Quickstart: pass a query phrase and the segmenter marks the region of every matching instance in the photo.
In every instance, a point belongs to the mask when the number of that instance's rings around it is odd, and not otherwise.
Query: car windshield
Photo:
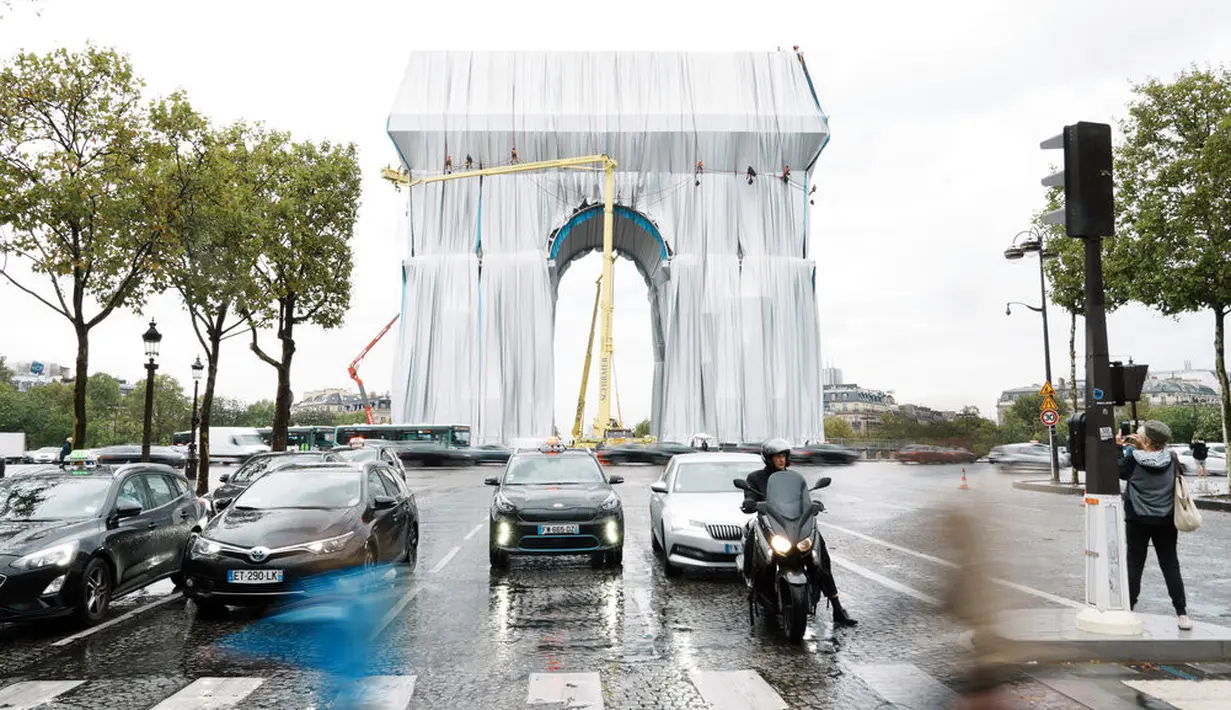
[[[682,463],[678,466],[672,490],[677,493],[694,493],[739,492],[732,483],[735,477],[745,477],[759,467],[753,462],[727,461],[729,462],[706,462]]]
[[[235,502],[235,509],[271,509],[304,508],[322,509],[352,507],[360,503],[361,493],[360,472],[347,469],[302,471],[281,469],[259,478],[242,493]]]
[[[14,521],[57,520],[94,517],[99,514],[106,500],[111,483],[111,478],[84,477],[20,478],[8,479],[0,483],[0,520]]]
[[[468,447],[471,443],[470,430],[453,430],[453,437],[454,445],[458,447]]]
[[[285,456],[261,456],[248,460],[228,481],[232,483],[249,483],[265,473],[291,464],[317,462],[321,460],[318,455],[287,455]]]
[[[340,457],[346,461],[357,462],[373,461],[380,459],[380,448],[372,447],[370,448],[350,449],[338,452]]]
[[[582,484],[599,483],[605,481],[600,468],[591,457],[568,456],[533,456],[514,461],[510,466],[502,481],[506,485],[558,484]]]

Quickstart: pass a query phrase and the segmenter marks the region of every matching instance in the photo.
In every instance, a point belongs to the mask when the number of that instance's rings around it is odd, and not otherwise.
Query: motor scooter
[[[823,503],[810,497],[810,492],[829,486],[832,479],[823,476],[810,489],[801,473],[786,469],[769,477],[764,499],[758,502],[751,536],[736,563],[748,588],[749,622],[754,625],[758,610],[767,615],[781,618],[782,626],[788,639],[795,643],[803,638],[809,618],[814,616],[822,592],[816,582],[821,565],[820,552],[821,542],[815,521],[816,515],[825,509]],[[735,478],[734,486],[747,492],[751,489],[745,479]],[[751,555],[751,564],[745,567],[744,555]]]

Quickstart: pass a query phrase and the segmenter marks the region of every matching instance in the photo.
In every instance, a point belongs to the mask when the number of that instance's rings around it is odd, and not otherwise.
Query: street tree
[[[356,146],[289,142],[284,135],[272,135],[270,154],[272,180],[264,193],[269,212],[262,227],[262,248],[254,266],[255,295],[244,307],[244,316],[250,319],[253,352],[278,372],[271,446],[275,452],[286,448],[292,396],[290,377],[295,348],[295,326],[311,323],[327,329],[339,326],[350,304],[352,253],[351,241],[359,203],[361,183]],[[258,332],[261,327],[273,327],[281,349],[274,357],[261,347]]]
[[[261,201],[270,172],[261,135],[241,123],[214,131],[203,118],[194,116],[176,117],[177,106],[162,103],[152,114],[152,123],[175,148],[174,159],[165,162],[165,181],[176,186],[185,199],[167,219],[175,239],[175,257],[169,261],[168,278],[187,308],[193,329],[206,357],[205,387],[200,406],[199,467],[195,477],[198,495],[208,491],[210,438],[216,383],[222,341],[245,332],[249,323],[242,306],[252,294],[255,263],[261,249],[261,224],[269,206]]]
[[[14,374],[12,369],[7,366],[5,356],[0,355],[0,384],[12,384],[12,379]]]
[[[826,440],[845,439],[852,439],[856,438],[856,433],[853,428],[847,421],[835,416],[828,416],[824,418],[824,432]]]
[[[153,281],[167,244],[165,223],[151,216],[168,213],[175,197],[154,179],[161,149],[150,133],[148,113],[141,96],[142,82],[134,74],[129,59],[111,50],[88,46],[79,53],[60,49],[43,56],[21,53],[0,68],[0,229],[0,276],[71,323],[78,342],[72,408],[74,415],[73,440],[78,447],[85,446],[87,430],[86,398],[90,332],[120,307],[139,308],[155,285]],[[28,276],[8,260],[16,255],[33,274]],[[42,289],[33,286],[43,276]]]
[[[633,431],[634,437],[641,438],[649,435],[651,430],[651,423],[650,419],[646,418],[637,423]]]
[[[1201,311],[1213,313],[1215,366],[1219,383],[1223,441],[1227,440],[1227,423],[1231,415],[1231,389],[1228,385],[1224,345],[1226,315],[1231,308],[1231,68],[1203,69],[1192,66],[1167,83],[1153,78],[1133,86],[1135,98],[1129,105],[1129,116],[1120,123],[1125,140],[1117,152],[1115,169],[1118,186],[1118,240],[1136,264],[1130,283],[1133,298],[1170,316]]]

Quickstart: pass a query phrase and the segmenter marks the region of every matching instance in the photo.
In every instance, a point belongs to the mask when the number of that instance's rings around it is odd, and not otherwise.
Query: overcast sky
[[[17,0],[0,21],[0,54],[81,47],[86,40],[128,53],[152,96],[184,88],[197,108],[219,122],[260,120],[303,139],[357,142],[364,172],[363,202],[356,231],[353,308],[343,327],[333,332],[302,328],[293,375],[294,391],[350,385],[345,366],[398,310],[401,204],[378,170],[397,159],[383,127],[410,52],[417,49],[770,50],[801,46],[834,135],[811,180],[820,186],[812,219],[824,359],[842,369],[848,382],[894,391],[899,400],[950,409],[973,403],[991,416],[1000,390],[1043,380],[1040,318],[1026,310],[1005,317],[1006,300],[1039,301],[1036,261],[1005,262],[1001,252],[1041,204],[1040,179],[1056,159],[1037,144],[1077,119],[1113,123],[1124,115],[1132,80],[1171,76],[1189,64],[1231,60],[1231,4],[1223,0],[1089,0],[730,3],[698,11],[696,3],[634,2],[586,6],[571,2],[334,3],[303,2],[85,2]],[[197,347],[177,299],[169,294],[153,300],[141,314],[116,313],[93,332],[90,368],[133,380],[141,376],[142,333],[151,315],[165,334],[161,371],[188,381]],[[1213,316],[1204,313],[1173,320],[1128,307],[1109,319],[1111,352],[1162,369],[1213,367]],[[650,412],[651,342],[646,287],[630,262],[620,261],[616,273],[616,367],[625,422],[636,422]],[[0,285],[0,355],[73,364],[74,336],[68,322],[9,285]],[[220,394],[250,400],[274,396],[274,371],[251,354],[242,340],[224,347],[219,384]],[[559,333],[556,342],[556,421],[563,431],[571,426],[587,333]],[[561,286],[559,319],[588,322],[600,260],[592,254],[569,270]],[[391,337],[373,350],[360,371],[371,391],[390,389],[394,343]],[[1052,347],[1055,376],[1067,376],[1068,318],[1053,310]]]

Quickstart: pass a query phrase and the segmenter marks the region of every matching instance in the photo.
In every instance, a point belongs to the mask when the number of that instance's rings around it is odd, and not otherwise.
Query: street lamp
[[[155,327],[155,320],[151,319],[149,328],[142,336],[148,361],[145,366],[147,370],[147,374],[142,448],[142,462],[148,462],[150,453],[153,401],[155,371],[158,367],[155,360],[159,352],[159,348],[162,336]]]
[[[194,387],[193,406],[191,422],[191,432],[189,444],[189,452],[186,475],[190,479],[195,479],[197,475],[197,461],[196,456],[197,446],[196,439],[199,422],[198,405],[198,393],[199,383],[203,373],[204,367],[198,356],[191,366]]]
[[[1046,382],[1052,382],[1048,320],[1046,307],[1047,299],[1044,260],[1055,256],[1044,249],[1044,235],[1035,228],[1017,233],[1010,247],[1003,252],[1006,259],[1012,261],[1020,260],[1028,253],[1039,253],[1039,269],[1042,306],[1037,308],[1023,303],[1018,303],[1042,315]],[[1048,425],[1048,431],[1051,462],[1051,478],[1053,483],[1059,483],[1059,464],[1055,425]],[[1006,303],[1006,315],[1011,315],[1010,304]],[[1017,242],[1024,235],[1028,238],[1023,241]]]

